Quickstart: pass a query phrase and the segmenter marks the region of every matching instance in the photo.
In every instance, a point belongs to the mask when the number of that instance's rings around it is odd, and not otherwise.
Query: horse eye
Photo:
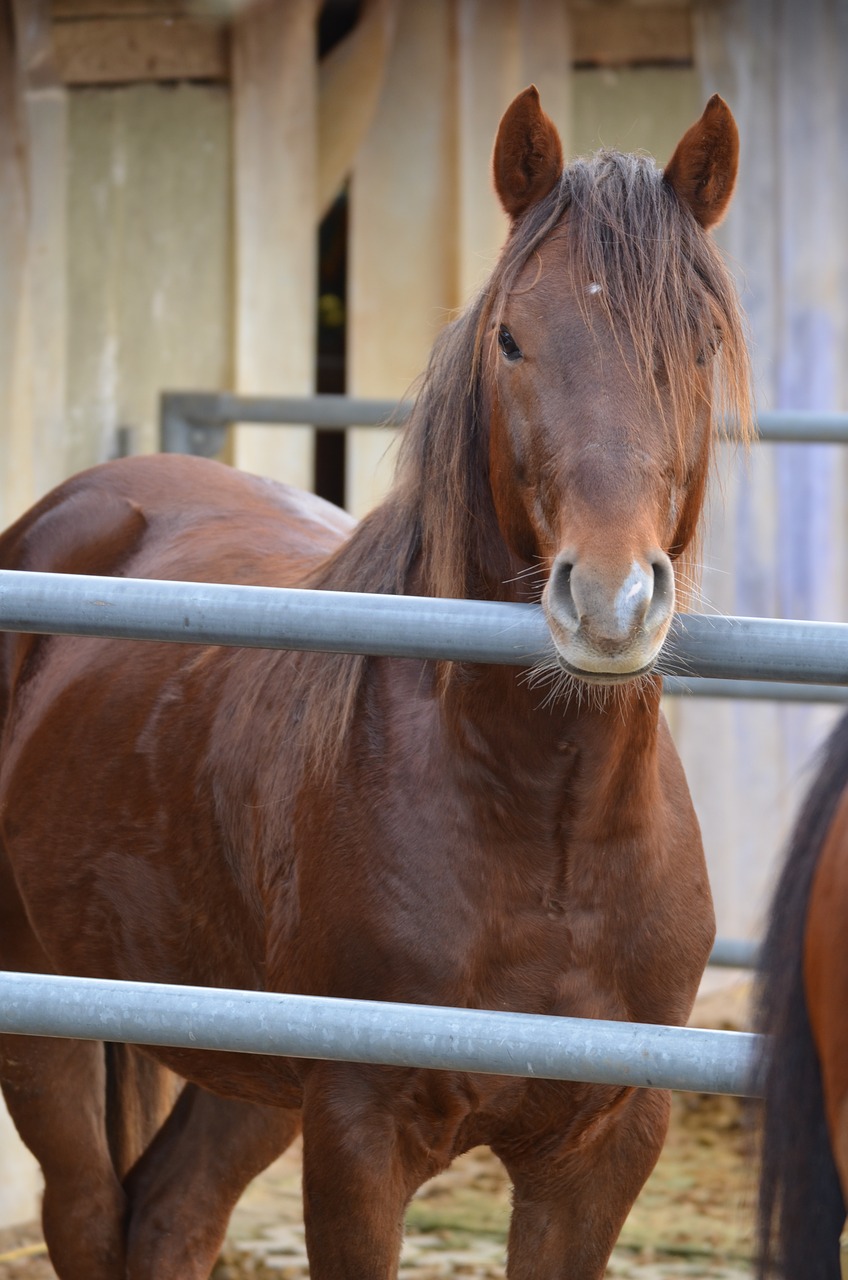
[[[696,358],[696,363],[700,366],[705,366],[718,352],[721,348],[722,344],[722,335],[717,331],[712,339],[700,350]]]
[[[498,339],[501,350],[508,360],[513,361],[520,359],[523,356],[521,350],[505,325],[501,324],[498,333]]]

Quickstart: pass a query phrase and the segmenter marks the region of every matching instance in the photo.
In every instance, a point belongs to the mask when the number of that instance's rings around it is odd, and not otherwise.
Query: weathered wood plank
[[[190,0],[50,0],[50,13],[53,20],[95,18],[122,18],[154,15],[171,17],[190,14],[197,11],[197,5]]]
[[[573,4],[571,11],[573,58],[576,65],[619,66],[690,62],[693,56],[692,9],[682,4],[642,5],[620,3],[589,6]]]
[[[229,79],[229,36],[225,24],[204,19],[153,17],[94,18],[53,23],[53,52],[60,80],[67,85],[117,84],[150,81],[191,80],[221,81]]]

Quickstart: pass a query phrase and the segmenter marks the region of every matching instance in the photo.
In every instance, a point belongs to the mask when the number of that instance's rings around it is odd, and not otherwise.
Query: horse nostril
[[[645,620],[646,626],[656,626],[669,614],[673,611],[675,600],[675,589],[673,569],[669,559],[664,553],[651,560],[650,567],[653,573],[653,590]]]
[[[551,612],[561,621],[565,621],[575,627],[579,626],[579,614],[572,594],[572,574],[574,566],[572,562],[561,560],[557,560],[554,565],[549,579],[547,591]]]

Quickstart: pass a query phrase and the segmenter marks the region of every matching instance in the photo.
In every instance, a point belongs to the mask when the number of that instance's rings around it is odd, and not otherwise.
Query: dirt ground
[[[750,1112],[736,1099],[676,1093],[669,1136],[659,1162],[626,1223],[607,1273],[614,1280],[750,1280],[755,1162]],[[421,1189],[409,1208],[400,1280],[435,1280],[454,1276],[503,1277],[510,1188],[500,1163],[483,1147],[458,1160],[451,1169]],[[294,1147],[250,1186],[233,1214],[225,1252],[215,1271],[215,1280],[302,1280],[308,1276],[300,1209],[300,1150]],[[45,1255],[38,1226],[0,1233],[0,1280],[56,1280]],[[745,1023],[745,992],[742,988],[700,1003],[696,1024],[736,1030]]]

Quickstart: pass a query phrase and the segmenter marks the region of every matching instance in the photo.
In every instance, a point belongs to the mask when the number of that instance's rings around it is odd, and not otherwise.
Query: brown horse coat
[[[823,749],[820,765],[800,810],[771,908],[759,975],[759,1028],[767,1038],[760,1068],[764,1107],[759,1213],[759,1276],[764,1280],[776,1274],[788,1280],[837,1280],[848,1272],[848,1235],[843,1231],[848,1205],[848,957],[843,936],[848,913],[848,717],[841,718]]]
[[[710,451],[714,370],[724,368],[732,395],[744,385],[744,352],[731,284],[705,232],[723,210],[735,177],[736,130],[725,104],[713,98],[662,176],[649,161],[609,153],[561,172],[560,144],[532,89],[519,96],[502,121],[495,153],[495,183],[514,226],[491,286],[439,342],[406,437],[398,483],[386,502],[357,527],[322,500],[191,458],[153,457],[110,463],[63,484],[0,539],[2,567],[80,573],[543,600],[557,648],[551,665],[535,672],[402,660],[7,635],[1,643],[0,962],[15,969],[671,1023],[686,1020],[713,938],[713,915],[699,835],[680,765],[659,709],[661,682],[650,673],[673,615],[676,573],[697,529]],[[152,1142],[172,1095],[169,1075],[118,1073],[100,1045],[0,1037],[0,1076],[14,1119],[46,1173],[45,1234],[62,1280],[164,1280],[207,1277],[239,1190],[303,1127],[306,1235],[314,1280],[381,1280],[396,1273],[404,1206],[415,1189],[462,1150],[485,1141],[502,1158],[516,1186],[507,1271],[513,1280],[598,1280],[621,1225],[663,1143],[668,1096],[652,1091],[161,1048],[148,1055],[189,1082]]]

